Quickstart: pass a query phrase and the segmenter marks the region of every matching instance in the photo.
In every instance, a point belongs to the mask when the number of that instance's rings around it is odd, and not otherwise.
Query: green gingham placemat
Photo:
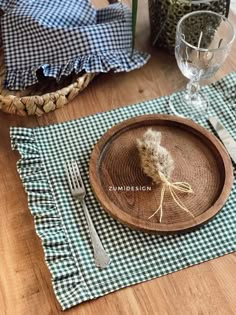
[[[101,207],[96,200],[91,190],[88,173],[90,155],[94,145],[108,128],[128,118],[144,114],[159,113],[170,113],[168,105],[168,96],[125,107],[64,123],[34,129],[26,128],[11,128],[12,148],[20,151],[21,159],[16,164],[28,196],[28,203],[34,217],[36,230],[42,241],[45,254],[45,259],[51,272],[54,290],[63,310],[67,309],[84,301],[98,297],[127,286],[176,271],[231,252],[236,250],[236,185],[235,182],[230,197],[222,211],[209,223],[195,231],[182,235],[171,235],[165,236],[151,235],[131,230],[111,218]],[[92,255],[92,249],[86,220],[80,205],[70,194],[64,170],[64,162],[75,159],[79,161],[87,193],[86,202],[96,229],[104,246],[111,258],[111,263],[109,267],[102,270],[95,267]],[[211,101],[210,115],[217,116],[236,140],[236,116],[232,108],[235,104],[236,78],[236,73],[232,73],[213,85],[204,87],[204,91]],[[197,121],[206,128],[211,128],[206,119]],[[236,168],[234,164],[234,175],[236,175]]]

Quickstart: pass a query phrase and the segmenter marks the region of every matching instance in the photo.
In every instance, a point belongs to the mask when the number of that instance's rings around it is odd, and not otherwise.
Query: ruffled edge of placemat
[[[47,171],[35,140],[34,129],[10,127],[10,133],[12,150],[18,150],[21,156],[17,163],[17,169],[28,196],[28,204],[31,212],[34,218],[35,229],[37,234],[40,238],[43,246],[46,263],[52,276],[52,282],[55,293],[60,304],[63,310],[67,309],[72,306],[93,298],[90,294],[82,275],[80,268],[71,248],[70,241],[65,228],[52,191],[49,183]]]

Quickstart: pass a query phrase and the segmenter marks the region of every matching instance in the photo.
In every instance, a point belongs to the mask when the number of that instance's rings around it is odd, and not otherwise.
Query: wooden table
[[[18,126],[33,127],[62,122],[98,112],[169,94],[184,86],[185,81],[177,67],[174,57],[161,50],[152,48],[148,45],[149,30],[147,5],[145,0],[140,1],[137,38],[138,46],[151,52],[152,57],[148,64],[142,69],[129,73],[99,75],[87,89],[67,106],[62,109],[39,118],[33,117],[25,118],[7,115],[0,112],[0,172],[1,176],[0,185],[0,315],[38,315],[63,314],[53,292],[49,272],[44,261],[43,251],[40,241],[35,232],[33,220],[27,205],[27,198],[16,170],[16,162],[19,156],[10,149],[9,126]],[[236,314],[236,254],[234,253],[178,272],[120,290],[95,300],[84,303],[67,311],[68,315],[80,314],[125,315],[154,315],[179,315]],[[236,42],[230,56],[216,75],[215,80],[236,69]],[[232,19],[236,20],[232,14]]]

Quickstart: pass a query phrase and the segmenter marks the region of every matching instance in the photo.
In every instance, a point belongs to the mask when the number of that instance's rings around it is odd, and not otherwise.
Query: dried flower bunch
[[[169,180],[172,172],[174,168],[174,162],[170,154],[165,147],[161,146],[161,132],[153,131],[150,127],[145,133],[142,139],[137,139],[137,146],[140,154],[141,162],[141,166],[144,172],[147,176],[151,177],[156,184],[160,184],[162,181],[160,177],[160,172]]]
[[[176,193],[175,190],[179,191],[183,193],[194,193],[189,183],[183,182],[177,182],[171,183],[170,181],[171,175],[174,169],[174,161],[171,155],[165,147],[161,146],[161,132],[153,131],[150,127],[144,134],[142,138],[137,140],[137,146],[141,162],[141,166],[143,171],[147,176],[151,177],[156,184],[161,184],[162,186],[160,201],[160,204],[156,211],[148,218],[152,217],[160,211],[160,223],[163,215],[163,207],[164,197],[167,187],[170,192],[173,199],[180,208],[188,213],[193,217],[193,215],[183,204]]]

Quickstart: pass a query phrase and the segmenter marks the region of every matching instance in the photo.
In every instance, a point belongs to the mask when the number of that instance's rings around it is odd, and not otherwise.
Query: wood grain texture
[[[214,135],[193,121],[174,116],[153,114],[134,117],[110,128],[101,138],[95,146],[90,158],[90,182],[97,198],[105,210],[116,219],[134,229],[150,233],[172,233],[189,231],[211,220],[220,210],[228,199],[233,182],[233,169],[231,160],[224,147]],[[178,194],[182,202],[194,216],[194,219],[187,212],[180,209],[166,189],[163,207],[163,221],[159,223],[159,214],[149,219],[159,206],[162,186],[153,184],[152,179],[144,174],[141,169],[140,160],[137,145],[137,139],[141,139],[148,128],[162,133],[161,143],[170,153],[174,161],[174,169],[171,178],[171,182],[185,181],[189,183],[193,190],[193,194]],[[134,190],[126,190],[126,187],[132,186]],[[117,190],[118,186],[123,190]],[[138,188],[143,186],[145,190]]]
[[[27,127],[42,126],[77,118],[98,112],[169,94],[184,86],[186,82],[177,67],[174,57],[167,54],[163,51],[152,48],[148,45],[149,29],[147,1],[140,0],[138,19],[137,39],[138,46],[151,52],[152,58],[146,66],[139,70],[127,73],[99,75],[90,86],[66,107],[41,118],[31,117],[19,117],[0,113],[0,262],[0,315],[56,315],[60,314],[77,315],[92,315],[97,314],[112,315],[232,315],[236,314],[236,283],[235,279],[236,267],[236,254],[230,254],[178,272],[124,289],[118,291],[93,301],[86,302],[64,313],[60,311],[60,307],[53,292],[49,272],[45,264],[42,247],[35,231],[32,217],[27,206],[27,198],[16,170],[15,164],[19,156],[10,149],[9,126],[22,126]],[[213,80],[220,78],[236,68],[236,42],[226,62],[217,73]],[[231,15],[232,20],[236,21],[235,17]],[[104,0],[99,5],[105,4]]]

